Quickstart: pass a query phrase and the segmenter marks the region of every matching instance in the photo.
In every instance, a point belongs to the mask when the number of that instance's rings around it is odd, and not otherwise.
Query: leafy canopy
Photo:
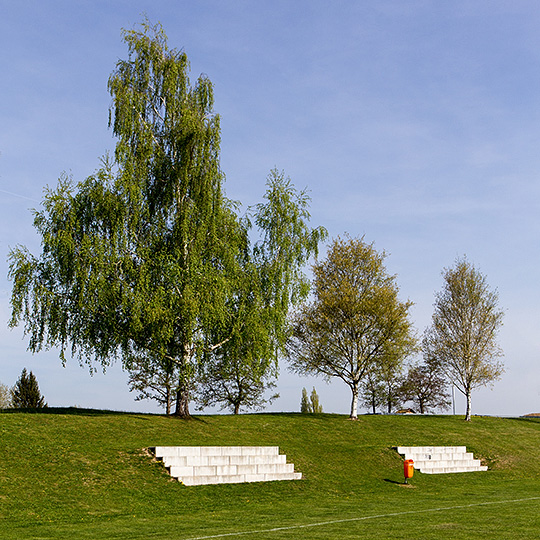
[[[297,193],[289,180],[275,170],[270,175],[264,202],[257,205],[251,216],[239,218],[237,205],[223,195],[224,176],[220,168],[220,118],[213,110],[213,86],[207,77],[201,75],[193,86],[189,79],[189,63],[185,52],[169,48],[163,28],[145,22],[141,28],[123,32],[129,59],[119,61],[107,84],[112,98],[109,123],[117,142],[113,158],[105,157],[98,172],[76,185],[63,175],[56,189],[46,191],[42,211],[35,213],[34,224],[42,240],[42,254],[36,258],[23,246],[10,251],[10,277],[13,281],[11,326],[23,321],[32,352],[59,345],[64,362],[66,349],[84,365],[105,367],[118,358],[132,374],[133,389],[170,407],[172,393],[176,402],[176,414],[188,417],[190,396],[205,362],[227,363],[226,369],[209,371],[229,378],[231,358],[247,351],[246,365],[259,366],[254,382],[259,387],[272,370],[287,335],[287,314],[289,307],[305,297],[309,285],[301,269],[325,234],[324,228],[310,229],[307,193]],[[249,234],[253,219],[262,239],[252,246]]]
[[[398,298],[398,290],[394,276],[388,275],[384,266],[385,253],[377,253],[372,244],[368,244],[362,239],[344,239],[336,238],[330,247],[325,261],[318,262],[313,266],[314,280],[314,302],[304,304],[295,315],[293,321],[293,334],[288,347],[288,353],[293,371],[308,374],[320,374],[328,378],[339,377],[350,387],[352,393],[351,418],[356,418],[358,394],[360,382],[369,371],[386,363],[397,364],[412,351],[415,342],[409,317],[410,302],[401,302]]]
[[[443,270],[444,285],[443,290],[436,294],[432,324],[425,332],[422,345],[426,363],[434,363],[439,365],[448,377],[467,398],[466,420],[470,420],[471,412],[471,392],[475,388],[491,384],[501,376],[504,370],[502,363],[497,360],[503,354],[497,342],[497,333],[502,324],[504,312],[498,308],[498,293],[490,289],[486,277],[465,258],[457,260],[454,267]]]

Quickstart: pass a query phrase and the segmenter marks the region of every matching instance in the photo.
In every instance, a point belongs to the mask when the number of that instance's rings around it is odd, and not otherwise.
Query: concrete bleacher
[[[438,446],[423,446],[421,447],[397,447],[397,452],[404,456],[405,460],[412,459],[414,463],[414,468],[422,473],[431,474],[456,473],[482,471],[486,471],[488,467],[482,466],[480,460],[474,458],[473,454],[466,451],[466,446],[450,446],[446,447]]]
[[[279,448],[275,446],[175,446],[158,446],[152,449],[157,459],[161,459],[172,477],[177,479],[187,486],[210,484],[254,482],[285,480],[298,480],[302,478],[302,474],[294,471],[294,465],[286,463],[286,456],[279,453]]]

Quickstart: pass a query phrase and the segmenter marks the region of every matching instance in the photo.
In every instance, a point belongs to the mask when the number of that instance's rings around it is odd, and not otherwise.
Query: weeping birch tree
[[[169,48],[163,28],[144,22],[141,29],[123,31],[129,54],[128,59],[119,61],[107,84],[112,98],[109,124],[118,140],[113,159],[105,158],[99,171],[77,185],[64,176],[44,197],[43,210],[35,213],[34,224],[42,240],[42,254],[37,258],[22,246],[10,251],[10,277],[13,281],[11,326],[24,322],[31,352],[58,346],[64,363],[68,352],[83,364],[107,366],[118,358],[132,375],[131,384],[143,398],[150,397],[169,406],[174,400],[176,416],[189,417],[189,404],[201,363],[215,359],[216,351],[245,347],[260,334],[264,334],[271,360],[283,343],[288,308],[307,293],[307,283],[300,268],[316,250],[324,229],[309,229],[308,197],[295,191],[289,181],[277,172],[271,174],[266,199],[260,206],[255,220],[263,237],[260,243],[251,248],[249,238],[250,220],[238,218],[238,206],[225,198],[222,187],[224,179],[219,163],[220,141],[219,116],[213,112],[213,88],[209,79],[201,75],[193,85],[189,79],[189,64],[185,52]],[[260,304],[251,303],[251,319],[238,309],[238,298],[260,297]],[[254,277],[250,290],[246,276]]]
[[[268,391],[273,391],[278,371],[278,358],[283,355],[290,330],[287,317],[291,307],[306,299],[309,289],[309,282],[302,269],[310,257],[317,254],[319,242],[327,236],[323,227],[310,228],[309,197],[305,191],[297,191],[287,177],[281,172],[272,169],[267,179],[267,188],[263,201],[250,210],[246,222],[256,230],[251,234],[259,239],[247,248],[241,264],[241,272],[237,277],[235,290],[228,303],[228,308],[231,316],[227,325],[214,326],[208,334],[209,343],[224,343],[219,348],[209,349],[206,360],[200,364],[200,375],[197,399],[202,406],[217,405],[230,408],[237,415],[241,408],[259,408],[279,396],[274,393],[268,397]]]
[[[504,313],[498,306],[498,294],[489,287],[486,277],[466,259],[458,259],[453,267],[443,271],[444,285],[443,290],[436,294],[432,324],[425,332],[422,345],[425,361],[440,366],[450,380],[466,398],[466,411],[465,420],[471,421],[471,394],[474,389],[491,384],[501,376],[504,371],[502,363],[498,360],[503,354],[497,342],[497,333],[502,324]]]
[[[225,300],[230,292],[231,278],[238,269],[237,254],[248,239],[222,192],[223,177],[219,164],[220,129],[218,116],[213,112],[213,87],[204,75],[191,85],[186,53],[168,48],[163,28],[144,22],[141,30],[123,31],[130,57],[119,61],[107,84],[112,98],[109,124],[118,140],[113,161],[106,160],[99,172],[76,186],[64,177],[57,188],[46,193],[43,211],[36,214],[35,225],[42,238],[43,254],[37,259],[21,248],[12,251],[10,274],[14,282],[12,324],[24,319],[32,351],[59,344],[63,355],[67,345],[82,362],[106,365],[120,356],[125,368],[160,362],[164,370],[176,367],[179,375],[174,387],[177,415],[189,416],[188,406],[195,361],[202,346],[205,326],[221,324],[226,317]]]

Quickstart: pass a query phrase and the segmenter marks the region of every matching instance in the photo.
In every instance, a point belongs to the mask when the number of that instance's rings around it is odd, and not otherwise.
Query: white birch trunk
[[[352,420],[357,420],[357,414],[358,396],[359,392],[358,387],[358,383],[354,383],[353,387],[352,388],[352,399],[350,417],[348,417]]]

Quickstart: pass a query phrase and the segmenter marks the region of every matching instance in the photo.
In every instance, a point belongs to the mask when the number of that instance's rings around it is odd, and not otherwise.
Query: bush
[[[4,409],[12,407],[11,406],[11,395],[9,387],[1,383],[0,384],[0,409]]]

